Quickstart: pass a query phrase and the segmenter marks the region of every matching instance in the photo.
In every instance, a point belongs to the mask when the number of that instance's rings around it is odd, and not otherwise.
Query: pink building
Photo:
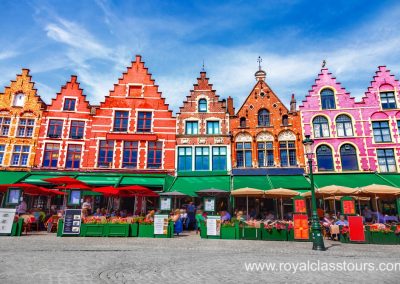
[[[357,102],[326,68],[322,69],[311,89],[300,107],[303,130],[303,135],[310,134],[314,141],[314,163],[316,172],[340,172],[363,171],[394,172],[398,171],[397,166],[400,162],[397,158],[400,154],[398,144],[399,140],[397,118],[400,118],[400,113],[397,108],[400,103],[398,95],[399,83],[385,67],[379,67],[375,77],[361,101]]]

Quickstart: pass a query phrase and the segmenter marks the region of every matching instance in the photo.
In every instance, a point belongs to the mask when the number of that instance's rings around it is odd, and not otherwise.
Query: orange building
[[[10,85],[6,87],[4,93],[0,93],[0,164],[3,169],[14,170],[26,170],[33,166],[35,158],[36,149],[42,112],[46,107],[44,103],[38,95],[30,76],[28,69],[22,69],[22,73],[17,76],[15,81],[11,81]]]
[[[304,158],[302,140],[300,112],[296,110],[296,102],[293,94],[290,104],[290,109],[288,109],[271,89],[265,81],[266,72],[261,69],[255,73],[257,82],[247,98],[235,116],[231,117],[230,126],[232,137],[232,168],[295,168],[304,167]]]

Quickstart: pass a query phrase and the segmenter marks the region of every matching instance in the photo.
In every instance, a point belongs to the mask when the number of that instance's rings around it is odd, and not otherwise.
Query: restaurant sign
[[[154,234],[157,235],[167,235],[168,233],[168,215],[164,215],[158,214],[154,216]]]
[[[220,234],[221,221],[221,217],[219,216],[207,216],[207,235],[210,236],[219,236]]]
[[[80,209],[66,209],[65,212],[64,219],[63,234],[68,235],[77,235],[77,237],[80,233],[81,221],[81,216],[82,210]]]
[[[0,234],[10,234],[11,232],[14,219],[16,211],[16,209],[0,208]]]

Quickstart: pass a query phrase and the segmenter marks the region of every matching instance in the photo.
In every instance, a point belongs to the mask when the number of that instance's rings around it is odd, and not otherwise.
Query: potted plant
[[[99,237],[104,236],[104,233],[105,225],[107,222],[104,218],[94,217],[90,217],[84,218],[82,219],[81,230],[81,236],[88,237]]]
[[[130,223],[129,225],[126,218],[116,217],[114,217],[110,219],[109,220],[105,225],[103,233],[104,233],[104,236],[109,237],[114,237],[112,236],[119,237],[128,237],[129,235]]]
[[[288,223],[283,221],[277,221],[275,222],[266,224],[262,223],[261,226],[261,238],[262,240],[275,241],[287,241],[288,239]]]
[[[397,244],[397,237],[395,233],[391,228],[391,227],[387,226],[384,224],[374,224],[370,226],[371,243],[376,244]]]

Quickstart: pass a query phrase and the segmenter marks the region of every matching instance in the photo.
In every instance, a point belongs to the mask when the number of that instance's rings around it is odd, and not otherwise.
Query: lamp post
[[[305,139],[303,141],[303,145],[305,146],[305,150],[308,162],[309,170],[310,185],[311,189],[312,208],[312,222],[311,229],[313,245],[313,250],[318,250],[322,251],[326,250],[324,243],[318,216],[317,213],[317,208],[316,201],[314,184],[313,169],[312,161],[313,151],[312,146],[314,142],[310,137],[310,135],[305,135]]]

